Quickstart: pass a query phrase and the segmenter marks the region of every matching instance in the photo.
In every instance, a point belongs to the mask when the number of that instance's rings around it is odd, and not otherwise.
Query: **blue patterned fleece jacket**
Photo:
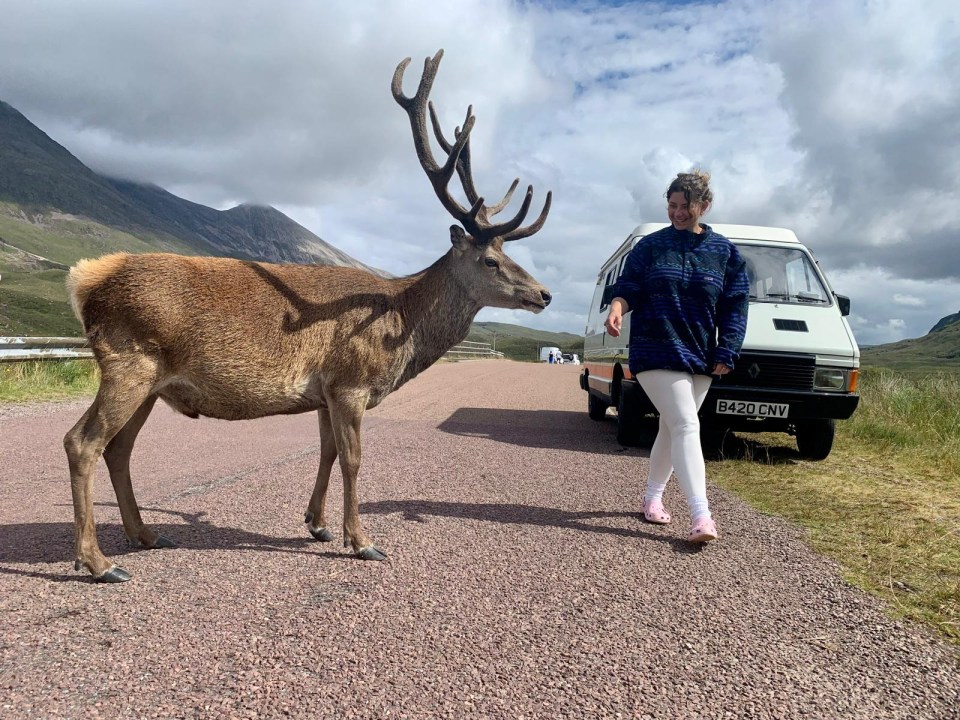
[[[629,254],[623,273],[617,283],[615,294],[627,301],[631,312],[629,366],[632,373],[658,369],[664,369],[704,375],[710,374],[715,363],[721,363],[733,367],[745,337],[749,294],[749,280],[741,254],[728,239],[701,223],[702,234],[676,230],[672,225],[644,237]]]

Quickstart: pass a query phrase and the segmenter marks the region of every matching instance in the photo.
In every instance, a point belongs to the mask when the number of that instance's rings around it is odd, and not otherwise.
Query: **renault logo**
[[[760,373],[760,369],[759,364],[753,363],[749,368],[747,372],[752,379],[756,380]]]

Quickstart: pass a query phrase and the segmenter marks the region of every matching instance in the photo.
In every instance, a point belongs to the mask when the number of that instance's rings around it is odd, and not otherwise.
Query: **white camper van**
[[[746,261],[751,290],[746,339],[733,373],[715,378],[700,413],[704,428],[756,432],[785,432],[795,436],[800,456],[816,460],[827,458],[832,447],[836,420],[850,418],[858,404],[859,349],[846,318],[850,309],[849,298],[835,294],[814,257],[791,230],[777,228],[718,224],[711,227],[735,243]],[[613,288],[623,269],[628,253],[643,236],[666,227],[664,223],[639,225],[601,267],[586,327],[581,387],[588,392],[588,413],[594,420],[604,419],[608,406],[617,408],[618,439],[624,446],[637,444],[639,418],[656,412],[628,368],[630,312],[625,315],[620,337],[607,335],[604,325]]]

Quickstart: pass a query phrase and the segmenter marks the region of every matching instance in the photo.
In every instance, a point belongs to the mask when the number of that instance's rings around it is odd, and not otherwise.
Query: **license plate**
[[[718,399],[716,413],[755,417],[772,418],[787,418],[790,404],[780,403],[771,403],[752,401],[745,401]]]

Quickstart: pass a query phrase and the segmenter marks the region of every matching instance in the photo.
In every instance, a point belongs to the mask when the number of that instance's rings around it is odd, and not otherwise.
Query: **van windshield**
[[[830,304],[830,296],[808,255],[799,249],[737,244],[738,248],[745,260],[750,281],[750,301],[802,304]]]

